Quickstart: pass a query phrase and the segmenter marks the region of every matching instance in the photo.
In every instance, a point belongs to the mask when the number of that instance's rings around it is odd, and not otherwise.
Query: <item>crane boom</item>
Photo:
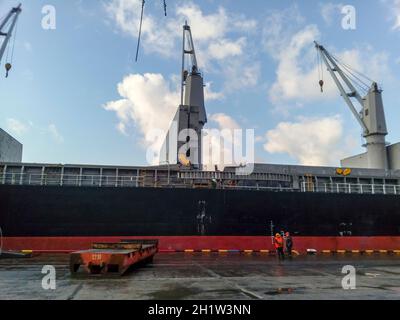
[[[355,97],[360,104],[363,105],[363,101],[360,95],[357,91],[353,85],[345,75],[326,49],[321,45],[315,42],[316,47],[321,55],[322,59],[327,67],[329,72],[340,92],[343,98],[358,122],[364,131],[364,133],[368,133],[368,129],[362,118],[350,98],[351,97]],[[345,83],[351,91],[350,93],[347,92],[336,74],[337,73]]]
[[[16,7],[12,8],[8,14],[6,16],[3,21],[0,21],[0,37],[5,37],[2,44],[0,48],[0,61],[2,61],[3,56],[6,50],[7,46],[12,34],[18,19],[19,14],[22,12],[21,6],[23,6],[20,4]],[[8,30],[4,30],[6,26],[11,19],[11,24],[9,25]]]
[[[324,47],[316,42],[314,42],[317,50],[320,55],[337,87],[346,103],[360,125],[363,131],[363,136],[366,140],[367,153],[363,156],[358,156],[364,160],[363,167],[369,168],[388,169],[388,163],[385,136],[388,134],[387,129],[382,99],[382,90],[380,90],[377,83],[373,81],[368,85],[361,81],[364,86],[363,89],[367,91],[365,96],[363,97],[356,88],[357,82],[353,83],[351,78],[361,80],[350,71],[348,67],[344,65],[337,59],[330,54]],[[357,110],[353,102],[352,97],[361,106],[361,110]],[[342,69],[339,64],[343,65]],[[322,89],[323,80],[321,84]]]

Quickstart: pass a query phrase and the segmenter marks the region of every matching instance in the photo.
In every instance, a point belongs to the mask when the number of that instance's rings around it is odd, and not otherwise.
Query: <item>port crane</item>
[[[12,36],[14,32],[14,36],[10,61],[6,61],[5,67],[6,71],[6,77],[8,77],[8,74],[12,67],[12,62],[14,50],[15,42],[15,35],[14,30],[16,30],[16,26],[18,19],[19,15],[22,11],[21,4],[16,7],[12,8],[9,12],[4,18],[0,20],[0,39],[4,38],[0,48],[0,64],[7,49],[7,58],[8,60],[9,54],[10,46],[8,46],[9,42]]]
[[[342,165],[346,166],[379,169],[395,169],[390,167],[390,162],[388,158],[398,156],[398,148],[389,148],[385,138],[388,133],[387,128],[383,103],[382,98],[382,91],[376,82],[342,62],[327,51],[325,47],[314,41],[318,56],[318,67],[320,78],[319,84],[322,93],[324,84],[323,75],[323,64],[325,64],[333,80],[350,110],[363,130],[363,136],[366,142],[363,146],[367,149],[366,153],[342,160]],[[355,108],[357,103],[359,108]],[[396,155],[392,154],[396,151]]]

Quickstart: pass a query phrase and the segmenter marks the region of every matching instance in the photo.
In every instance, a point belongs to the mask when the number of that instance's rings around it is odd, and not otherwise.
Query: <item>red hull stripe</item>
[[[159,239],[159,248],[161,252],[219,252],[223,251],[232,252],[251,252],[249,251],[259,252],[274,251],[271,239],[271,237],[259,236],[188,236],[153,236],[151,237],[7,237],[3,238],[3,250],[31,250],[35,252],[62,253],[66,253],[79,250],[89,249],[94,242],[117,242],[123,239]],[[304,253],[309,249],[314,249],[318,252],[357,252],[357,250],[361,252],[370,250],[375,251],[383,250],[394,251],[400,250],[400,237],[390,236],[382,237],[293,237],[294,245],[294,250]]]

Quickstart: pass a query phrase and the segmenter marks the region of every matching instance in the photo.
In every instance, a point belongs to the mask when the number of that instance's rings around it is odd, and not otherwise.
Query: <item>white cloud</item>
[[[151,15],[146,13],[143,18],[142,35],[142,46],[146,52],[155,52],[159,54],[168,56],[172,54],[174,45],[174,37],[177,36],[175,28],[171,28],[171,21],[162,27],[157,24],[157,20]],[[127,34],[132,37],[137,38],[139,31],[139,26],[141,10],[141,1],[129,0],[112,0],[105,4],[106,11],[122,32]]]
[[[308,61],[310,57],[306,54],[304,56],[304,51],[310,52],[312,49],[313,40],[319,37],[319,32],[316,26],[312,25],[304,28],[292,36],[285,49],[280,52],[278,59],[278,66],[276,72],[277,78],[275,82],[271,87],[269,93],[269,97],[274,104],[278,104],[283,100],[294,100],[300,98],[305,98],[310,100],[321,97],[321,95],[318,89],[318,68],[315,59],[316,52],[313,60]],[[326,93],[331,94],[332,90]]]
[[[237,16],[232,18],[232,27],[234,30],[238,30],[242,31],[251,32],[255,31],[258,25],[258,23],[256,20],[247,18],[245,15],[239,15]]]
[[[17,136],[21,136],[30,131],[37,132],[48,135],[54,139],[58,143],[64,143],[64,138],[60,133],[56,125],[52,123],[45,127],[35,125],[31,122],[25,123],[16,119],[8,118],[6,123],[6,127],[9,132]]]
[[[342,61],[356,70],[367,76],[372,80],[375,81],[381,85],[384,86],[388,85],[393,82],[395,78],[389,66],[389,59],[390,57],[388,53],[384,51],[377,52],[371,45],[365,45],[351,50],[345,50],[338,54],[338,58]]]
[[[255,62],[253,58],[249,58],[250,53],[246,52],[247,40],[247,34],[257,27],[257,22],[242,15],[235,15],[228,12],[221,6],[214,12],[205,14],[198,5],[190,1],[177,3],[174,10],[170,9],[168,17],[164,18],[146,12],[143,23],[141,51],[155,53],[168,58],[180,58],[182,27],[186,19],[191,27],[198,61],[200,69],[209,72],[221,75],[226,78],[225,82],[232,82],[231,74],[225,72],[226,60],[233,60],[238,74],[248,73],[249,69],[254,69]],[[136,39],[138,34],[138,30],[141,7],[141,2],[136,0],[111,0],[105,6],[106,10],[118,29]],[[248,83],[242,80],[243,84]]]
[[[216,42],[210,44],[208,51],[210,58],[214,58],[220,60],[226,59],[227,57],[232,56],[239,56],[243,54],[243,48],[246,44],[246,38],[242,37],[235,41],[230,41],[226,39],[222,39]]]
[[[274,110],[284,114],[288,114],[288,109],[300,106],[305,102],[321,98],[321,94],[318,86],[318,67],[316,61],[316,51],[313,44],[314,40],[318,39],[320,33],[317,26],[313,25],[308,25],[304,26],[304,19],[300,14],[297,6],[293,6],[283,11],[275,11],[268,15],[263,32],[263,37],[262,41],[265,51],[277,62],[276,79],[269,88],[268,97],[274,106]],[[333,90],[328,90],[323,97],[326,99],[327,95],[332,95]]]
[[[291,11],[275,13],[269,17],[268,24],[275,22],[271,28],[265,27],[263,44],[269,55],[277,61],[276,81],[270,86],[268,96],[274,106],[274,110],[289,115],[289,110],[310,102],[325,101],[339,96],[339,92],[325,66],[322,66],[324,77],[324,94],[320,92],[318,83],[320,79],[318,71],[317,54],[313,41],[320,37],[320,31],[316,25],[303,25],[304,21],[299,14],[295,6]],[[376,52],[372,46],[363,45],[354,49],[338,51],[328,46],[328,50],[341,61],[381,84],[393,78],[388,65],[388,55],[384,52]]]
[[[392,27],[393,30],[400,30],[400,0],[393,0],[389,1],[389,6],[391,14],[391,19],[394,20]],[[388,1],[383,1],[386,2]]]
[[[245,50],[247,43],[247,33],[255,29],[257,25],[255,20],[248,19],[243,15],[231,15],[221,6],[214,12],[205,15],[199,6],[187,0],[176,5],[175,10],[169,9],[168,18],[161,18],[146,12],[143,24],[142,43],[143,50],[148,53],[153,52],[169,58],[173,57],[180,58],[182,26],[187,19],[192,31],[199,65],[201,69],[221,75],[226,79],[221,91],[212,91],[211,82],[206,83],[204,92],[206,101],[225,99],[225,90],[230,91],[256,85],[259,75],[259,64],[248,56]],[[154,139],[154,128],[166,133],[178,106],[180,98],[179,77],[173,74],[168,82],[161,74],[147,74],[143,75],[137,74],[126,76],[118,86],[118,92],[122,98],[108,103],[103,107],[107,110],[115,112],[119,121],[117,128],[122,134],[128,134],[129,128],[133,127],[137,128],[142,138],[143,145],[158,151],[162,144],[164,136]],[[105,7],[109,15],[122,32],[136,39],[138,32],[140,5],[140,1],[132,0],[110,0]],[[219,121],[223,118],[212,118]]]
[[[399,30],[400,28],[400,1],[398,0],[396,1],[395,16],[396,14],[395,19],[395,24],[393,25],[393,29],[395,30]]]
[[[6,124],[7,130],[12,134],[14,134],[20,136],[27,132],[30,128],[30,125],[24,123],[16,119],[10,118],[8,120],[7,118]]]
[[[224,56],[233,55],[237,55],[237,46],[244,41],[240,39],[232,41],[227,39],[227,33],[229,33],[231,28],[243,27],[242,33],[256,27],[256,22],[243,16],[230,16],[223,7],[219,7],[217,11],[208,15],[204,14],[200,7],[192,2],[183,2],[176,6],[174,11],[170,12],[169,17],[165,18],[154,16],[148,12],[144,15],[142,30],[143,49],[148,52],[155,52],[165,56],[178,56],[177,46],[181,45],[180,39],[182,35],[181,27],[187,19],[191,27],[193,36],[196,42],[195,46],[199,46],[201,51],[206,50],[211,44],[214,54],[216,48],[222,41],[234,48],[231,54],[225,52]],[[141,1],[131,0],[111,0],[105,5],[106,11],[121,31],[135,38],[138,37],[141,7]]]
[[[226,91],[230,92],[238,90],[245,88],[249,88],[254,87],[258,84],[261,72],[259,71],[261,70],[260,63],[256,61],[247,64],[243,64],[243,61],[239,59],[239,60],[232,59],[232,60],[226,62],[224,68],[224,73],[227,79],[225,82],[224,87]]]
[[[230,116],[223,113],[216,113],[218,114],[213,114],[210,118],[210,120],[218,124],[218,127],[221,129],[228,129],[232,130],[239,129],[241,128],[239,124],[231,117]]]
[[[287,154],[294,159],[303,165],[338,165],[338,160],[348,155],[348,151],[356,144],[350,139],[344,139],[342,122],[339,116],[316,118],[302,118],[295,122],[280,122],[275,129],[269,130],[266,134],[266,143],[263,149],[272,154]]]
[[[159,151],[172,120],[177,110],[180,99],[180,91],[176,85],[176,77],[171,77],[170,81],[167,80],[160,74],[147,73],[143,75],[139,74],[130,75],[124,78],[122,82],[118,84],[118,92],[122,99],[109,102],[103,106],[105,110],[115,112],[118,119],[117,129],[124,135],[128,135],[129,129],[134,127],[138,129],[142,144],[146,148],[155,153]],[[223,93],[211,91],[212,83],[207,83],[205,90],[205,101],[224,99]]]
[[[321,15],[327,25],[331,25],[335,16],[339,16],[344,5],[341,3],[336,3],[326,2],[322,4],[320,4]]]
[[[292,35],[298,31],[300,25],[304,24],[304,18],[300,14],[297,6],[295,5],[289,8],[279,11],[274,11],[267,15],[264,22],[264,26],[262,30],[262,40],[261,42],[264,48],[273,58],[278,59],[282,51],[285,50],[286,46]]]
[[[216,92],[212,90],[212,82],[207,82],[205,85],[204,91],[204,95],[205,101],[221,100],[225,98],[225,96],[223,92]]]
[[[156,152],[161,148],[164,136],[161,136],[156,139],[154,136],[154,130],[160,130],[166,133],[179,104],[180,98],[179,90],[170,88],[169,82],[160,74],[147,73],[143,75],[137,74],[130,75],[124,78],[122,82],[118,84],[118,93],[122,96],[120,100],[108,102],[104,107],[106,110],[115,112],[119,120],[118,128],[122,133],[127,134],[128,128],[135,124],[142,136],[143,144],[147,147],[152,146]]]
[[[106,110],[115,112],[119,121],[117,127],[121,133],[127,134],[128,128],[136,125],[144,138],[144,144],[147,146],[154,143],[151,132],[154,129],[162,130],[166,133],[180,102],[180,91],[176,86],[176,80],[173,76],[169,82],[160,74],[147,73],[143,75],[139,74],[133,74],[124,78],[122,82],[118,84],[118,92],[122,99],[109,102],[103,106]],[[223,93],[212,91],[212,82],[208,82],[205,88],[205,101],[224,99]]]
[[[220,7],[217,12],[209,15],[204,15],[199,6],[191,2],[187,2],[182,6],[178,6],[176,11],[176,15],[183,17],[189,21],[187,22],[191,25],[193,36],[198,41],[208,41],[212,39],[220,39],[225,36],[228,29],[229,21],[228,15],[223,7]]]
[[[143,75],[136,74],[125,77],[123,81],[118,85],[118,89],[121,99],[109,102],[103,106],[105,110],[115,112],[119,121],[117,127],[121,133],[128,134],[128,129],[134,126],[139,130],[144,147],[152,152],[157,153],[160,149],[168,129],[179,104],[180,96],[179,90],[170,87],[174,80],[168,81],[160,74],[152,74],[148,73]],[[233,129],[241,129],[237,122],[227,115],[222,113],[209,115],[210,124],[210,128],[216,128],[219,130],[228,130],[228,142],[232,144],[233,138]],[[221,145],[217,137],[212,136],[210,141],[212,150],[218,154],[227,150],[231,150],[230,146]],[[224,98],[221,94],[206,89],[206,100],[219,99]],[[214,164],[207,156],[204,160],[212,169]],[[209,83],[206,88],[210,88],[211,84]],[[220,161],[218,165],[223,165]]]
[[[58,143],[63,143],[64,141],[64,140],[63,136],[59,133],[58,129],[55,124],[49,124],[47,129],[50,134],[54,140]]]

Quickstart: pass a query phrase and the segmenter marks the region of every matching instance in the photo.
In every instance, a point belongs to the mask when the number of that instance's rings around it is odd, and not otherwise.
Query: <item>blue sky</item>
[[[273,163],[337,165],[342,157],[362,152],[360,128],[325,72],[325,94],[319,92],[315,49],[311,40],[318,40],[337,56],[380,83],[384,90],[384,100],[389,131],[388,142],[400,142],[398,95],[400,87],[400,0],[374,1],[299,1],[230,0],[168,1],[168,18],[163,17],[162,0],[147,0],[142,45],[138,64],[134,60],[140,0],[64,1],[22,1],[23,9],[18,26],[12,72],[7,80],[0,73],[0,125],[24,144],[24,162],[132,165],[146,164],[146,149],[149,145],[148,132],[153,126],[166,127],[177,104],[177,78],[180,71],[181,27],[186,18],[191,24],[200,67],[208,84],[206,105],[210,128],[232,128],[255,129],[256,138],[256,160]],[[341,25],[343,4],[356,7],[356,30],[344,30]],[[41,25],[43,7],[48,3],[56,8],[56,30],[44,30]],[[0,0],[0,17],[18,1]]]

